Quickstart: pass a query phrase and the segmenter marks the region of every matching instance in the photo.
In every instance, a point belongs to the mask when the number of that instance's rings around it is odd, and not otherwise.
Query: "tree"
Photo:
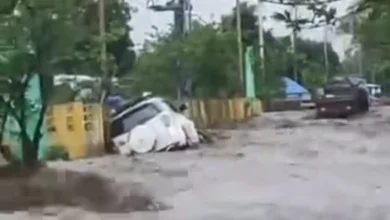
[[[285,46],[281,40],[273,36],[271,31],[264,31],[265,49],[265,64],[266,74],[261,74],[259,69],[260,63],[260,59],[255,59],[254,65],[255,75],[256,92],[258,97],[264,98],[270,96],[273,92],[278,89],[282,83],[281,77],[285,72],[288,59],[285,55]],[[256,48],[254,51],[254,56],[259,58],[258,29],[257,18],[255,14],[256,10],[256,6],[245,2],[240,5],[241,16],[242,38],[244,50],[249,46]],[[233,8],[232,12],[226,15],[222,16],[222,28],[225,30],[234,30],[236,23],[236,8]]]
[[[122,77],[127,75],[132,71],[136,56],[133,47],[134,45],[130,37],[131,27],[128,25],[131,18],[131,14],[134,10],[126,0],[119,0],[117,1],[106,1],[105,9],[106,19],[106,34],[105,39],[107,46],[107,55],[108,59],[107,66],[108,76],[102,79],[102,91],[96,93],[101,96],[103,95],[107,96],[111,88],[111,77]],[[101,62],[100,57],[100,48],[101,41],[99,33],[98,13],[98,1],[88,0],[83,0],[84,3],[81,8],[83,12],[83,22],[84,30],[88,36],[77,43],[76,48],[77,56],[68,57],[60,61],[60,63],[67,74],[83,74],[96,76],[102,76]]]
[[[320,74],[325,75],[324,66],[324,55],[323,50],[324,46],[322,42],[315,42],[297,38],[296,45],[295,56],[291,50],[289,37],[273,37],[271,30],[264,33],[267,76],[269,81],[263,84],[273,84],[277,85],[280,83],[270,83],[278,80],[273,77],[279,78],[282,76],[294,77],[294,62],[296,62],[298,69],[299,80],[303,83],[309,83],[302,79],[301,74],[303,71],[307,75],[310,71],[314,77],[324,78]],[[272,17],[277,20],[285,23],[287,27],[299,31],[306,28],[312,28],[324,23],[323,10],[326,10],[320,5],[313,5],[314,1],[302,1],[298,3],[305,7],[309,7],[322,12],[317,12],[318,15],[313,15],[307,18],[300,18],[294,19],[289,11],[279,12],[275,12]],[[255,13],[255,6],[244,3],[241,5],[243,34],[244,38],[245,46],[251,46],[258,47],[258,32],[257,19]],[[340,63],[337,55],[330,44],[325,44],[328,50],[329,60],[329,67],[330,73],[335,74],[338,70]],[[234,28],[235,12],[222,17],[222,23],[225,28]],[[334,20],[334,10],[329,7],[327,16],[329,22]],[[282,3],[287,5],[292,4],[293,1],[285,1]],[[314,70],[313,67],[320,68]]]
[[[246,2],[240,3],[241,21],[242,35],[243,47],[246,48],[247,46],[251,46],[255,42],[257,42],[258,31],[257,30],[257,18],[253,15],[255,15],[256,8],[254,4],[249,4]],[[232,30],[233,27],[235,27],[237,18],[236,17],[236,7],[234,7],[231,13],[226,15],[223,15],[221,21],[222,19],[222,27],[226,30]]]
[[[230,95],[235,92],[236,70],[235,64],[237,59],[235,49],[235,35],[233,31],[223,32],[216,24],[205,24],[195,23],[193,32],[187,38],[178,38],[171,34],[162,34],[157,31],[152,37],[154,41],[146,43],[137,63],[134,74],[136,90],[149,90],[170,96],[174,96],[176,87],[175,85],[178,80],[175,60],[180,56],[182,61],[182,68],[192,80],[191,90],[197,97],[213,96],[213,97]]]
[[[20,135],[23,147],[23,158],[26,163],[35,163],[38,156],[38,148],[41,137],[41,127],[43,123],[50,91],[50,76],[55,68],[54,61],[60,57],[65,56],[72,53],[71,47],[79,37],[80,30],[75,29],[80,18],[77,13],[72,12],[77,6],[76,1],[68,1],[64,2],[56,1],[40,0],[42,1],[20,1],[10,13],[2,14],[2,31],[1,42],[11,46],[12,48],[2,63],[2,73],[7,76],[12,76],[9,86],[9,99],[2,99],[9,113],[16,121],[21,130]],[[42,102],[39,111],[39,118],[35,128],[34,134],[30,136],[26,129],[27,118],[26,111],[31,108],[31,103],[27,102],[25,93],[30,79],[35,74],[39,74],[44,81],[41,84],[41,88]]]
[[[374,82],[380,82],[383,84],[389,85],[390,79],[390,58],[388,51],[390,45],[390,41],[388,37],[390,33],[389,27],[390,23],[390,15],[389,13],[390,5],[388,1],[379,1],[364,0],[357,2],[359,3],[352,8],[352,13],[342,21],[339,27],[343,33],[353,34],[353,45],[360,47],[360,54],[359,54],[354,51],[350,52],[344,62],[344,67],[356,71],[356,60],[362,61],[363,70],[368,80]],[[362,59],[358,57],[362,53]]]
[[[177,38],[170,33],[164,34],[156,30],[152,35],[152,40],[146,43],[138,58],[133,77],[133,91],[149,90],[163,95],[174,96],[176,91],[177,72],[175,60],[180,57],[183,63],[181,65],[193,82],[191,87],[196,97],[225,97],[235,93],[236,69],[237,55],[236,51],[235,14],[233,9],[232,13],[223,16],[221,24],[194,24],[194,31],[185,38]],[[293,58],[289,52],[289,37],[274,37],[271,31],[264,31],[265,45],[265,56],[267,73],[265,77],[261,77],[258,65],[259,59],[255,59],[254,65],[257,95],[262,98],[268,98],[273,95],[273,91],[279,90],[282,85],[282,76],[291,76],[293,65]],[[322,52],[323,43],[301,39],[297,40],[297,61],[300,67],[299,71],[302,76],[302,81],[306,86],[317,85],[323,82],[324,71],[323,64],[324,56]],[[252,5],[244,3],[241,5],[244,49],[248,46],[258,47],[258,40],[257,19],[254,13],[256,8]],[[338,57],[329,44],[327,44],[329,51],[329,59],[332,72],[336,72],[340,64]],[[257,58],[258,50],[254,50]]]
[[[0,42],[3,46],[1,51],[0,74],[5,77],[11,77],[8,90],[9,95],[7,99],[3,98],[3,102],[6,106],[9,114],[15,119],[21,130],[20,137],[22,141],[24,162],[29,164],[37,162],[39,144],[42,136],[41,129],[49,102],[52,86],[52,75],[60,73],[80,73],[95,74],[101,72],[95,67],[99,60],[97,45],[98,40],[95,33],[96,29],[86,21],[91,21],[91,14],[96,1],[88,0],[20,0],[16,3],[10,0],[10,5],[6,4],[4,8],[0,8],[1,15],[0,20],[1,31]],[[111,70],[117,74],[124,74],[129,72],[134,59],[133,53],[130,47],[132,43],[127,35],[130,28],[126,22],[130,15],[129,7],[122,1],[113,1],[109,8],[107,27],[109,26],[106,39],[108,43],[109,55],[114,58]],[[28,81],[35,73],[42,78],[41,87],[42,101],[39,111],[39,118],[32,136],[26,131],[27,111],[31,106],[26,99],[26,92]]]
[[[327,33],[330,25],[335,25],[336,21],[336,9],[333,7],[329,7],[329,3],[334,1],[301,0],[300,0],[290,0],[286,1],[280,1],[281,4],[290,5],[293,7],[293,14],[286,10],[283,12],[275,12],[272,17],[276,20],[285,23],[286,27],[292,30],[292,41],[291,43],[294,68],[293,67],[294,77],[298,79],[301,78],[298,73],[298,61],[294,59],[297,57],[296,50],[296,43],[297,33],[304,29],[317,27],[324,26],[325,30],[324,29],[326,39],[324,39],[323,48],[324,59],[325,73],[325,80],[329,77],[330,73],[328,45]],[[301,18],[296,15],[297,6],[305,6],[308,10],[312,12],[312,17],[307,17]]]
[[[131,18],[131,13],[133,9],[130,6],[127,1],[120,0],[118,1],[106,1],[106,32],[107,50],[109,57],[112,61],[110,71],[118,77],[130,72],[135,60],[135,54],[133,50],[134,45],[130,37],[131,28],[128,23]],[[99,36],[98,12],[98,6],[97,1],[85,0],[86,2],[83,8],[85,11],[83,19],[83,25],[89,36],[88,38],[78,43],[77,46],[78,51],[83,52],[90,52],[90,48],[99,45],[100,41]],[[99,66],[96,62],[100,61],[93,59],[97,57],[92,55],[91,59],[92,65]],[[95,72],[90,73],[90,75],[96,74],[100,75],[101,71],[100,69]],[[92,67],[91,70],[95,70]]]

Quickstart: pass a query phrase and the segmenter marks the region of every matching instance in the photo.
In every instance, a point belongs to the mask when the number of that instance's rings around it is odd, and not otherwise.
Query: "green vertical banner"
[[[255,63],[254,51],[252,46],[250,46],[246,48],[245,57],[245,92],[247,101],[254,114],[260,115],[261,113],[261,109],[257,109],[258,107],[255,102],[257,101],[256,97],[255,78],[253,67]]]
[[[246,94],[246,98],[250,99],[252,98],[256,98],[255,85],[255,79],[253,71],[254,60],[253,57],[254,56],[253,51],[253,47],[250,46],[246,48],[245,57],[245,82]]]

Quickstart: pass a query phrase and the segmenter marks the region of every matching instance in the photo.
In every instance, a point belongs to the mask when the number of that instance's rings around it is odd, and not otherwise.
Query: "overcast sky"
[[[137,46],[138,45],[142,44],[147,36],[147,33],[152,31],[151,26],[156,26],[163,30],[167,30],[169,26],[173,21],[173,16],[172,12],[156,12],[146,9],[146,0],[127,0],[139,10],[132,18],[131,24],[134,29],[132,32],[132,37]],[[203,20],[208,21],[214,20],[218,21],[221,15],[231,13],[231,12],[236,0],[191,0],[194,8],[194,14],[201,17]],[[349,47],[350,36],[340,36],[336,34],[335,30],[333,30],[329,37],[334,48],[342,59],[344,55],[344,51]],[[266,19],[264,25],[266,30],[271,29],[276,36],[284,36],[289,34],[283,24],[271,20],[273,19]],[[324,36],[322,27],[317,29],[303,31],[299,36],[302,37],[320,41],[322,41]],[[332,5],[337,8],[338,13],[337,16],[341,16],[345,14],[347,9],[355,0],[341,0],[338,2]],[[274,11],[283,11],[284,7],[279,5],[275,5],[264,3],[262,10],[264,11],[264,15],[269,17]],[[307,12],[303,8],[298,10],[298,16],[304,17]],[[154,0],[162,3],[160,4],[165,4],[168,0]],[[247,0],[245,1],[251,3],[256,3],[256,0]],[[243,2],[246,0],[241,0]]]

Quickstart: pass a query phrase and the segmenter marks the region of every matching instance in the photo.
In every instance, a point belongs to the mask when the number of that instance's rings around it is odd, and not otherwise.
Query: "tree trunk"
[[[14,161],[13,154],[12,156],[11,151],[9,147],[10,146],[7,146],[3,145],[3,137],[5,129],[5,127],[9,110],[7,106],[4,110],[4,115],[3,113],[1,121],[0,145],[0,153],[6,161],[10,162]]]
[[[27,165],[31,165],[39,163],[38,162],[38,152],[36,149],[36,147],[29,136],[26,132],[22,132],[24,133],[21,133],[22,139],[23,157],[23,164]]]
[[[42,96],[42,106],[40,110],[39,115],[35,129],[32,138],[29,134],[27,130],[27,123],[26,110],[31,107],[26,103],[27,101],[25,95],[32,75],[29,73],[22,84],[21,90],[17,97],[19,100],[11,100],[22,104],[18,108],[14,106],[9,102],[7,107],[8,107],[10,115],[15,118],[18,124],[20,131],[20,137],[22,144],[22,163],[27,166],[38,164],[39,149],[39,145],[41,137],[41,128],[44,121],[44,117],[46,109],[46,101],[45,97],[48,95],[46,92],[44,83],[42,77],[40,79],[40,88]]]
[[[40,142],[43,135],[42,132],[42,127],[45,120],[45,116],[47,108],[49,96],[47,95],[51,92],[53,84],[53,77],[48,77],[40,76],[40,84],[41,104],[41,109],[40,109],[38,118],[37,122],[32,139],[32,143],[35,149],[34,149],[37,153],[38,156]]]
[[[25,108],[24,106],[21,108],[20,115],[11,105],[10,110],[11,116],[13,116],[17,122],[19,126],[20,130],[20,136],[22,147],[22,160],[23,164],[35,164],[38,160],[38,153],[35,149],[33,142],[31,138],[28,134],[26,127],[26,120],[24,110],[25,112]]]

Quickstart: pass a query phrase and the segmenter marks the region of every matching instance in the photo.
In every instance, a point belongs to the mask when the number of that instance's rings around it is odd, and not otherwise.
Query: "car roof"
[[[111,121],[115,121],[119,119],[125,115],[129,112],[142,106],[146,104],[152,103],[157,101],[161,101],[164,100],[163,98],[159,97],[141,97],[141,98],[131,101],[126,104],[127,107],[124,107],[122,110],[115,114]]]

